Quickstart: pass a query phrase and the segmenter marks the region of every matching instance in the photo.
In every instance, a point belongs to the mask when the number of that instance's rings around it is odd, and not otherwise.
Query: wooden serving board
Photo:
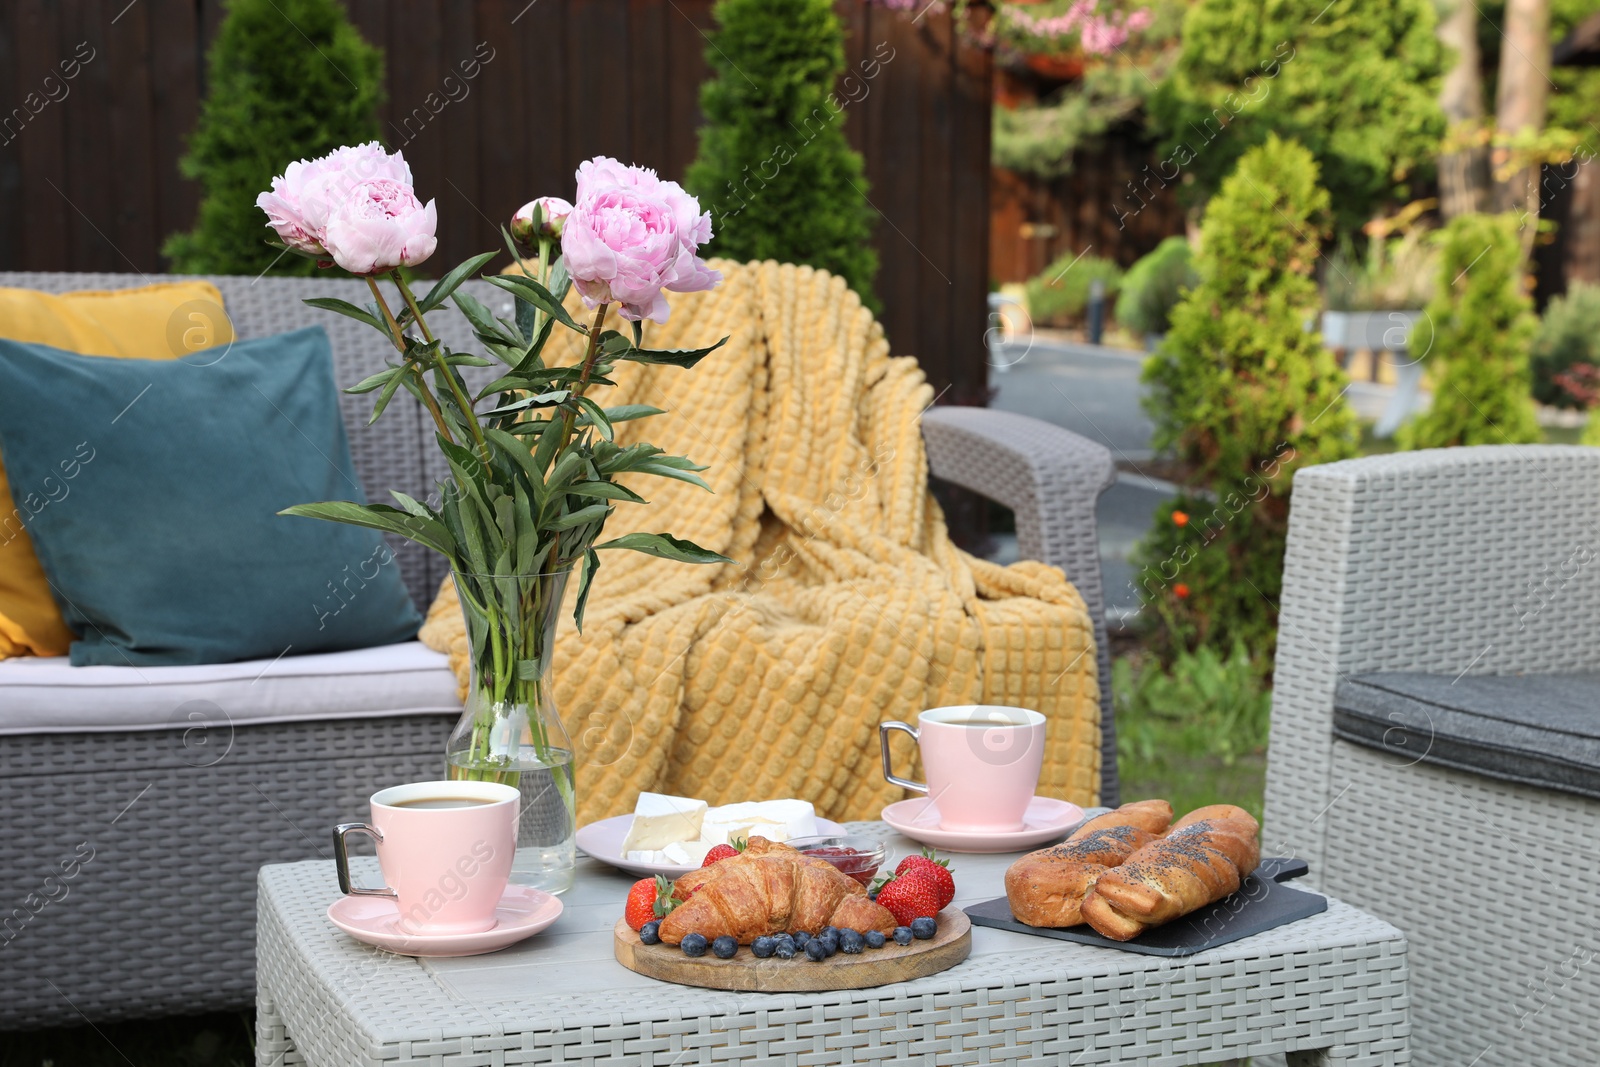
[[[880,949],[867,948],[855,956],[839,952],[824,961],[811,961],[803,952],[788,960],[756,957],[743,945],[735,957],[722,961],[709,952],[698,958],[687,957],[678,947],[662,943],[647,947],[622,919],[614,928],[614,950],[617,961],[632,971],[666,982],[724,990],[771,992],[803,992],[866,988],[911,980],[943,971],[966,959],[971,950],[971,923],[964,912],[948,907],[937,916],[938,928],[935,937],[900,946],[891,939]]]

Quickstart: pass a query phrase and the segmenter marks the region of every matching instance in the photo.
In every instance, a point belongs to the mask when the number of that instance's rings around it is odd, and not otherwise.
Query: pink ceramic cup
[[[395,899],[399,910],[399,930],[409,934],[461,934],[487,931],[496,924],[495,910],[507,887],[514,856],[520,801],[518,790],[508,785],[471,781],[436,781],[393,786],[371,795],[371,824],[349,823],[336,826],[333,835],[340,890],[346,894],[382,896]],[[353,886],[349,871],[346,837],[351,832],[365,833],[376,841],[378,858],[386,885],[378,890]],[[456,803],[464,806],[412,806]]]
[[[1042,763],[1046,719],[1037,711],[1003,706],[969,705],[932,709],[919,714],[917,728],[899,721],[879,724],[884,776],[890,782],[928,795],[939,811],[941,828],[963,832],[998,833],[1023,830],[1023,818],[1037,786]],[[889,745],[889,733],[898,730],[910,734],[918,743],[928,782],[922,784],[893,775]]]

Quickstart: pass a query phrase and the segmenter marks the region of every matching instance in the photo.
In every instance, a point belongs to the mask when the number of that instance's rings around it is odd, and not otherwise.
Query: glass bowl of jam
[[[795,839],[785,843],[806,855],[829,862],[842,872],[868,887],[886,858],[886,845],[881,841],[867,836],[866,835],[828,835]]]

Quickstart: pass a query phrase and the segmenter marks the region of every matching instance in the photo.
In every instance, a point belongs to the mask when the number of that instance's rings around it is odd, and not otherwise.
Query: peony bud
[[[563,199],[548,196],[539,198],[526,204],[516,212],[511,223],[510,231],[514,240],[523,245],[533,245],[540,237],[560,239],[566,218],[572,212],[572,205]]]

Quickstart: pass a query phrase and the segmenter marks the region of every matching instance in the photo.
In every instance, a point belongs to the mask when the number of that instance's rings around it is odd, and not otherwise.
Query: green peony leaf
[[[387,336],[392,336],[386,323],[375,314],[357,305],[337,298],[316,297],[303,300],[306,305],[325,310],[329,310],[372,326]]]
[[[424,314],[438,307],[462,284],[498,255],[498,251],[494,251],[473,256],[450,271],[434,285],[420,302],[419,307]]]
[[[348,501],[328,501],[296,505],[279,511],[279,515],[308,517],[354,525],[396,534],[423,545],[453,559],[456,555],[454,539],[444,525],[431,518],[408,513],[386,505],[376,504],[359,504]]]
[[[675,561],[702,564],[736,562],[728,557],[701,547],[692,542],[669,535],[638,532],[629,534],[595,546],[595,550],[610,549],[627,549]]]
[[[524,275],[490,275],[486,280],[500,288],[529,301],[562,323],[579,332],[587,332],[570,315],[556,297],[540,283]]]
[[[609,353],[613,358],[644,364],[677,366],[686,369],[694,367],[700,360],[725,344],[729,338],[725,337],[710,347],[699,349],[667,350],[652,350],[629,347],[624,351]]]
[[[580,583],[574,611],[574,620],[579,632],[582,633],[582,622],[593,578],[600,565],[600,560],[593,547],[586,549],[580,577]]]
[[[613,510],[611,506],[604,504],[593,504],[581,508],[566,515],[559,517],[548,524],[548,529],[559,530],[567,530],[606,518]]]

